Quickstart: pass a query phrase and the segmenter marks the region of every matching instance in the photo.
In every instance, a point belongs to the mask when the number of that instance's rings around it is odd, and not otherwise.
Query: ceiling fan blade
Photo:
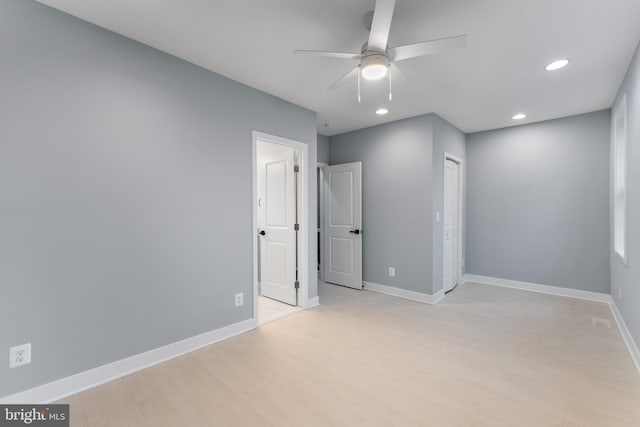
[[[395,5],[395,0],[377,0],[374,12],[368,44],[368,50],[376,50],[383,53],[386,52],[391,24]]]
[[[458,36],[440,39],[419,43],[401,46],[389,49],[389,56],[392,61],[398,61],[431,54],[443,51],[458,48],[466,47],[467,35]]]
[[[333,52],[329,51],[324,51],[302,50],[294,50],[293,53],[298,54],[304,54],[342,59],[359,59],[363,56],[358,53]]]
[[[396,80],[397,76],[401,76],[399,80],[403,83],[412,83],[412,81],[402,69],[396,64],[392,63],[391,65],[390,63],[390,74],[394,80]]]
[[[360,66],[358,65],[350,70],[337,80],[329,87],[328,87],[327,91],[333,90],[344,82],[349,78],[355,75],[359,72]]]

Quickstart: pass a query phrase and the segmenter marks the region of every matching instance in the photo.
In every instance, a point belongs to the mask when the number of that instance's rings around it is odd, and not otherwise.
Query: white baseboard
[[[609,304],[612,312],[617,324],[618,324],[618,328],[623,338],[628,349],[632,359],[639,374],[640,374],[640,352],[637,345],[626,324],[614,300],[611,296]]]
[[[320,305],[320,303],[319,296],[316,296],[316,297],[308,299],[306,304],[303,308],[308,309],[316,307]]]
[[[444,289],[443,289],[430,296],[432,297],[432,302],[431,300],[430,304],[435,305],[439,303],[442,299],[444,299],[446,293],[445,293]]]
[[[136,355],[46,384],[6,397],[0,398],[0,403],[5,404],[32,403],[50,403],[99,385],[109,382],[132,373],[204,347],[254,329],[256,323],[254,319],[249,319],[231,325]]]
[[[389,286],[368,282],[363,282],[364,289],[388,295],[406,299],[432,305],[437,304],[444,296],[444,291],[442,290],[433,295],[407,290]]]
[[[602,293],[581,290],[545,285],[531,283],[490,277],[477,275],[466,274],[463,278],[463,282],[471,282],[517,289],[541,293],[574,298],[585,300],[605,303],[609,303],[611,295]]]

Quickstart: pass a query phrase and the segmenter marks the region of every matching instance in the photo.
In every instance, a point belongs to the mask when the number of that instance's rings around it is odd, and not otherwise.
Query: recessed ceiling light
[[[567,59],[561,59],[553,62],[549,64],[545,67],[545,70],[549,71],[553,71],[558,70],[568,65],[570,61]]]
[[[388,113],[388,109],[384,108],[381,108],[376,111],[377,116],[378,115],[384,115]]]
[[[526,118],[527,117],[526,114],[520,113],[518,113],[511,118],[514,120],[521,120]]]

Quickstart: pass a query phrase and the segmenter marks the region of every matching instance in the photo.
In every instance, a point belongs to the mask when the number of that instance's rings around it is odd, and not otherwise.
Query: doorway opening
[[[463,167],[463,159],[445,152],[444,159],[443,202],[443,289],[445,293],[451,292],[460,282],[462,278],[462,255],[463,249],[462,245],[463,235],[463,184],[464,180]]]
[[[307,144],[257,132],[253,132],[253,226],[252,230],[254,251],[254,318],[258,326],[283,318],[301,310],[307,305],[308,293],[307,267],[308,263],[308,226],[306,222],[308,205],[306,188],[308,181],[305,163],[308,153]]]

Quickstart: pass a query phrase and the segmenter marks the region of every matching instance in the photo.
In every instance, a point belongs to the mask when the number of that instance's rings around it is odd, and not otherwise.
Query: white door
[[[295,229],[296,219],[296,174],[294,170],[294,149],[289,149],[271,153],[267,159],[258,159],[258,173],[261,174],[258,191],[260,251],[260,281],[261,295],[293,305],[297,305],[296,270],[296,233]]]
[[[443,273],[444,281],[443,285],[445,293],[455,287],[458,281],[458,195],[458,164],[448,159],[445,161],[444,184],[444,271]]]
[[[361,174],[362,166],[361,162],[330,166],[323,168],[325,184],[324,197],[324,225],[323,229],[324,239],[324,281],[358,289],[362,289],[362,199]]]

